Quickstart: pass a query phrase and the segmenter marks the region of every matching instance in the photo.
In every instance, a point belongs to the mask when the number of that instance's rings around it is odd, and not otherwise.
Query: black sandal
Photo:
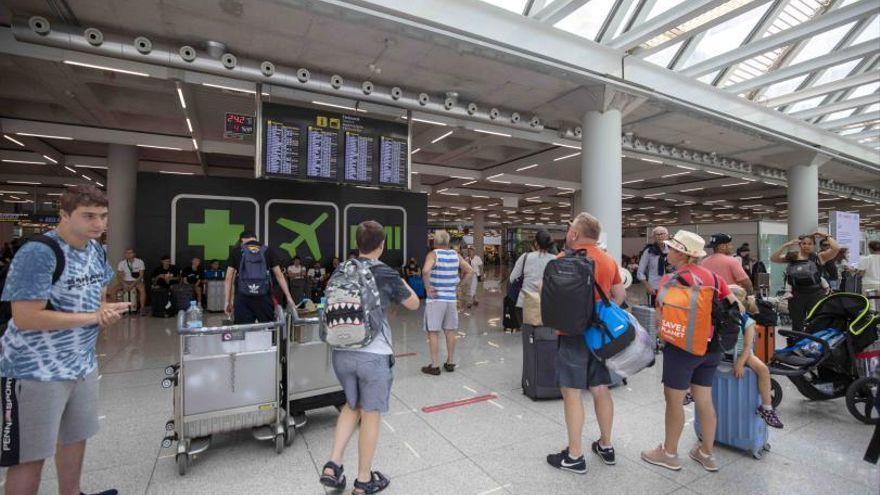
[[[343,489],[346,484],[346,478],[343,473],[344,469],[342,465],[338,465],[331,461],[328,461],[323,467],[320,479],[321,484],[330,488],[339,489]],[[329,475],[324,472],[328,469],[333,470],[333,475]]]
[[[377,493],[383,490],[389,486],[390,480],[376,470],[371,473],[371,480],[365,483],[356,479],[354,483],[354,489],[352,492],[353,495],[368,495]]]

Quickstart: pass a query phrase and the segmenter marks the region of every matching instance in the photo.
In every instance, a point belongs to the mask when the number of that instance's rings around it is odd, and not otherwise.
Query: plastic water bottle
[[[203,327],[202,314],[202,310],[198,305],[197,301],[191,301],[190,307],[187,310],[185,314],[185,319],[186,327],[190,329],[199,328]]]

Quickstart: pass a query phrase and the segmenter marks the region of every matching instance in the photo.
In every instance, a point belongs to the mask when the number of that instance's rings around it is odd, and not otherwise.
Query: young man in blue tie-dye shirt
[[[8,467],[5,488],[7,494],[37,494],[44,460],[55,456],[60,493],[80,493],[80,480],[86,440],[98,432],[97,402],[98,388],[95,348],[99,331],[117,322],[128,308],[129,303],[105,303],[104,291],[115,275],[99,239],[107,228],[108,202],[104,193],[93,186],[76,186],[68,189],[60,198],[61,219],[57,229],[47,233],[42,242],[31,241],[22,246],[12,261],[1,299],[11,303],[12,317],[0,344],[0,402],[3,423],[0,432],[0,465]],[[56,267],[65,266],[59,277],[54,283]],[[115,495],[117,490],[107,490],[101,495]]]

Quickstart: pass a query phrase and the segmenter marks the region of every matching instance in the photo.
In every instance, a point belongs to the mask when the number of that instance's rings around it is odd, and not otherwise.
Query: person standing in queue
[[[700,266],[705,268],[714,273],[724,280],[729,285],[737,285],[750,293],[754,292],[752,282],[747,273],[744,269],[741,261],[731,255],[732,247],[732,237],[724,233],[719,233],[711,236],[710,241],[706,246],[713,249],[713,254],[706,257],[700,262]]]
[[[804,332],[804,320],[807,313],[824,295],[822,271],[822,265],[834,259],[840,250],[840,246],[834,238],[827,234],[818,232],[808,235],[802,235],[797,238],[783,244],[771,257],[771,261],[777,263],[786,263],[786,282],[791,287],[792,295],[788,305],[793,331]],[[826,240],[829,246],[826,250],[816,253],[816,236]],[[798,250],[793,252],[787,252],[788,247],[798,245]],[[789,346],[798,338],[787,337]]]
[[[99,241],[108,224],[108,201],[104,193],[93,186],[73,186],[60,197],[60,223],[56,229],[23,245],[14,257],[5,284],[1,300],[11,302],[12,316],[0,345],[0,406],[3,412],[0,445],[0,466],[7,467],[4,492],[8,495],[32,495],[38,493],[44,461],[55,457],[59,491],[63,494],[80,494],[81,473],[87,440],[98,432],[98,366],[95,348],[100,331],[118,322],[131,305],[127,302],[105,302],[106,288],[115,274]],[[99,495],[117,495],[117,490],[109,489]]]
[[[434,236],[435,249],[427,255],[422,272],[423,279],[427,295],[425,311],[425,328],[428,333],[431,363],[421,369],[424,374],[440,375],[439,335],[444,332],[447,346],[447,359],[443,366],[446,372],[455,371],[454,353],[459,322],[457,303],[457,293],[460,280],[467,280],[473,270],[459,253],[449,248],[450,236],[446,230],[438,230]]]
[[[638,269],[636,274],[636,278],[645,285],[646,290],[648,297],[648,305],[653,307],[655,304],[658,287],[660,279],[667,273],[667,261],[668,249],[664,243],[668,238],[668,231],[665,227],[659,226],[652,230],[654,242],[647,245],[640,254]]]
[[[600,432],[600,438],[592,443],[591,449],[607,466],[616,464],[615,452],[611,442],[614,406],[610,390],[611,375],[604,363],[595,357],[587,347],[583,335],[573,335],[559,334],[556,362],[556,380],[561,389],[564,405],[564,413],[569,445],[561,452],[548,455],[546,459],[551,466],[579,474],[587,474],[587,465],[583,454],[582,439],[585,414],[582,392],[588,390],[592,396],[596,416]],[[595,284],[617,304],[624,303],[626,296],[617,262],[598,246],[602,226],[598,219],[583,211],[571,222],[566,237],[566,247],[571,252],[585,251],[587,257],[593,260]],[[592,296],[599,300],[597,292]]]
[[[663,349],[663,364],[662,379],[666,404],[665,419],[665,441],[654,449],[641,452],[641,458],[646,462],[676,471],[681,470],[682,465],[678,455],[678,444],[684,428],[685,417],[683,404],[688,388],[692,393],[701,425],[701,442],[697,443],[689,453],[690,457],[708,471],[713,472],[719,470],[713,454],[717,419],[712,399],[712,385],[715,373],[722,356],[721,350],[709,350],[704,356],[698,356],[668,343]],[[698,264],[699,260],[706,255],[704,248],[705,241],[697,234],[680,229],[672,239],[665,241],[669,249],[669,261],[676,271],[660,280],[660,287],[664,286],[672,276],[680,278],[687,286],[692,286],[697,282],[701,285],[717,284],[716,299],[726,299],[733,304],[739,304],[723,278],[714,276],[712,272]]]
[[[226,303],[226,314],[232,316],[235,324],[261,323],[274,321],[275,317],[271,286],[273,276],[281,290],[289,307],[294,305],[280,262],[270,249],[258,241],[254,232],[245,230],[240,234],[240,248],[233,250],[227,262],[225,297]]]

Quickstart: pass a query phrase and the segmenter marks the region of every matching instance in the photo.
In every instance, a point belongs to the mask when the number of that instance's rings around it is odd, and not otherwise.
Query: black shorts
[[[252,297],[252,296],[235,295],[234,304],[234,323],[238,324],[263,323],[275,321],[274,305],[270,295]]]
[[[585,390],[593,387],[611,385],[611,376],[606,366],[593,355],[587,347],[583,336],[576,336],[560,335],[558,339],[558,345],[556,365],[556,382],[561,387]]]
[[[711,387],[715,373],[721,358],[722,353],[714,353],[703,356],[697,356],[667,343],[663,350],[663,376],[662,380],[665,386],[677,390],[688,390],[691,384],[707,387]]]

